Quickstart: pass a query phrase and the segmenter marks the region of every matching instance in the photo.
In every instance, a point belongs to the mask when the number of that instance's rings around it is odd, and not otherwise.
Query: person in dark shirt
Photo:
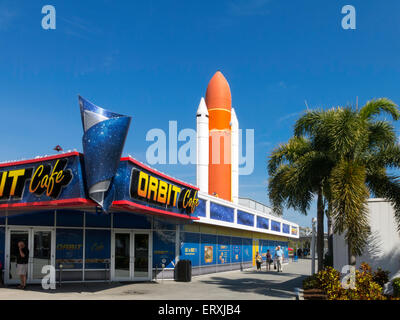
[[[19,240],[18,245],[18,252],[16,260],[17,264],[17,273],[20,277],[21,283],[18,287],[18,288],[25,289],[26,285],[27,274],[28,266],[29,255],[29,251],[26,247],[24,242]]]

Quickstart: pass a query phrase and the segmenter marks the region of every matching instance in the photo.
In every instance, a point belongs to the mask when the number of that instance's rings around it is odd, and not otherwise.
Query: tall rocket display
[[[214,74],[207,87],[205,102],[202,97],[197,113],[197,184],[202,191],[229,201],[238,202],[239,176],[239,126],[235,111],[232,108],[232,104],[231,93],[229,85],[222,73],[219,71]],[[208,122],[208,128],[207,133],[205,128]]]
[[[202,97],[197,111],[196,118],[196,122],[197,142],[196,146],[197,156],[196,169],[197,185],[202,192],[208,193],[208,173],[209,151],[209,114],[203,97]]]

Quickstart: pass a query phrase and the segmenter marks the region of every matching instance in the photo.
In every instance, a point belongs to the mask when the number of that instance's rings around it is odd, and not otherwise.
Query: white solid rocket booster
[[[232,106],[231,113],[231,167],[231,171],[232,179],[231,177],[232,198],[232,202],[237,204],[239,201],[239,125],[237,117],[234,109]]]
[[[196,148],[196,153],[197,151],[196,160],[197,160],[196,165],[196,183],[200,190],[205,193],[208,193],[208,179],[209,171],[208,173],[209,159],[209,115],[205,101],[202,96],[196,115],[196,141],[197,139]]]

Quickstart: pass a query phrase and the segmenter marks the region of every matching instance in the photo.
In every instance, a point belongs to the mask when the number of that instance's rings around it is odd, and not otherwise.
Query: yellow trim
[[[208,112],[213,111],[225,111],[229,113],[231,113],[231,110],[228,110],[224,108],[211,108],[213,109],[208,109]]]

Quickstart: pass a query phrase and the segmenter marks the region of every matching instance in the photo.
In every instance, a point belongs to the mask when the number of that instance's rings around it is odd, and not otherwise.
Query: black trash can
[[[189,260],[179,260],[175,267],[175,279],[176,281],[185,282],[189,282],[191,281],[192,273],[192,268],[191,261]]]

